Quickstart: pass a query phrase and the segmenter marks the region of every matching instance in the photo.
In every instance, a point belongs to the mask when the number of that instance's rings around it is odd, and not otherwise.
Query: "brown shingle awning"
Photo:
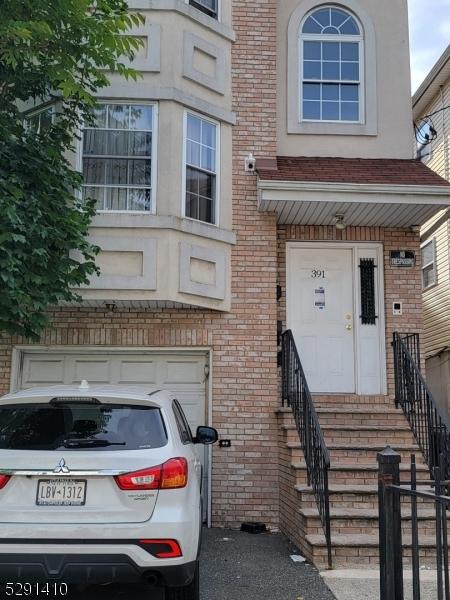
[[[314,157],[277,157],[276,161],[265,159],[256,164],[258,175],[258,204],[260,212],[276,212],[279,224],[332,225],[336,220],[336,215],[343,215],[346,224],[357,226],[404,227],[420,226],[439,211],[450,207],[450,183],[442,178],[419,161],[411,159],[365,159]]]
[[[450,187],[450,183],[438,175],[421,162],[413,159],[365,159],[343,158],[313,157],[289,157],[279,156],[276,160],[276,168],[267,169],[264,163],[259,168],[258,161],[256,166],[261,180],[295,181],[308,182],[325,182],[392,185],[445,186]]]

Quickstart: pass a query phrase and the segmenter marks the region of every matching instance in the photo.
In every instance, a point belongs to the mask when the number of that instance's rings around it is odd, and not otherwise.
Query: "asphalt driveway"
[[[309,565],[294,563],[289,555],[298,553],[282,534],[266,534],[254,535],[233,531],[211,529],[204,531],[204,545],[202,549],[201,574],[202,600],[260,600],[264,598],[271,600],[297,600],[301,597],[305,600],[334,600],[334,596],[329,590],[315,569]]]
[[[230,530],[204,529],[201,559],[201,600],[261,600],[262,596],[270,600],[335,600],[334,596],[329,590],[315,569],[309,565],[294,563],[289,556],[297,551],[282,534],[267,534],[253,535]],[[144,586],[109,586],[88,588],[84,593],[71,594],[71,598],[79,600],[163,600],[164,594]]]

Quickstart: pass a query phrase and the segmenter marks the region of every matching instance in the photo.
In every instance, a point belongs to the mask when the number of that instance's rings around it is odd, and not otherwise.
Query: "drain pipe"
[[[441,104],[443,108],[443,116],[442,114],[443,122],[443,141],[444,163],[444,175],[445,179],[450,180],[450,173],[449,150],[449,141],[447,137],[446,111],[445,106],[444,86],[441,84],[440,89]]]

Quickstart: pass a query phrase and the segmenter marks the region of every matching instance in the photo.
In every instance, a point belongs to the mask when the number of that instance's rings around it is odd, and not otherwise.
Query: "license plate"
[[[37,489],[36,504],[47,506],[80,506],[85,505],[86,497],[86,490],[87,484],[86,480],[70,479],[65,478],[63,479],[53,479],[39,480]]]

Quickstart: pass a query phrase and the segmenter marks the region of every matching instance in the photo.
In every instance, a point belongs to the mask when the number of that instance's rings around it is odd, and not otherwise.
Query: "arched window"
[[[345,10],[332,6],[325,6],[314,10],[307,15],[301,27],[300,40],[300,67],[301,71],[300,84],[300,121],[358,123],[363,122],[363,73],[364,55],[362,29],[355,17]]]

